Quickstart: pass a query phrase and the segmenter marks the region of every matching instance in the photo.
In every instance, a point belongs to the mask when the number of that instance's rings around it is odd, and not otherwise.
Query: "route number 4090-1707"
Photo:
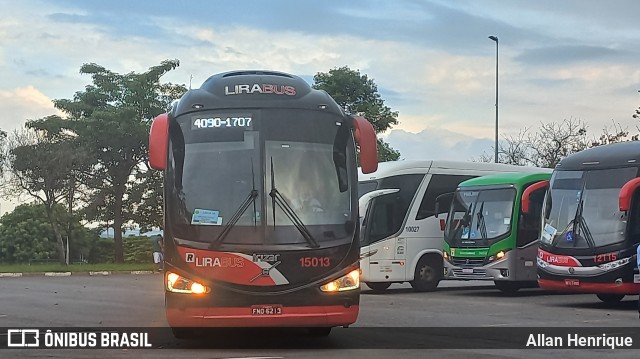
[[[194,128],[209,128],[232,127],[251,127],[252,117],[213,117],[211,118],[196,118],[193,123]]]

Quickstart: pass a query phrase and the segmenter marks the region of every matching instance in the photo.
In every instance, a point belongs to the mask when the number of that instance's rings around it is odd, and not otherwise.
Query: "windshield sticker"
[[[464,227],[462,231],[461,238],[465,239],[469,238],[469,229],[468,227]]]
[[[192,216],[191,224],[198,225],[222,225],[222,217],[219,216],[219,211],[215,210],[195,209]]]
[[[478,235],[477,234],[476,230],[472,230],[470,236],[472,237],[470,238],[474,238]]]
[[[551,241],[552,237],[557,233],[557,229],[552,226],[548,224],[545,224],[542,235],[542,238],[547,241]]]
[[[573,231],[568,231],[565,236],[567,242],[573,242],[574,238],[574,234]]]
[[[512,218],[506,217],[508,218],[504,218],[503,223],[505,225],[510,225],[510,219]]]

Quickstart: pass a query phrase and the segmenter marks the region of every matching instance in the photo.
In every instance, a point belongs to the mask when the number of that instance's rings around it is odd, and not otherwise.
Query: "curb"
[[[51,277],[56,276],[54,277],[63,276],[71,276],[72,273],[70,272],[46,272],[45,271],[44,276],[49,276]]]
[[[109,275],[112,273],[109,271],[92,271],[88,272],[89,276],[103,275],[104,276]]]
[[[139,271],[100,271],[78,272],[3,272],[5,273],[0,272],[0,278],[6,278],[29,277],[34,276],[57,277],[82,276],[99,276],[122,275],[145,275],[154,274],[157,272],[153,271],[137,270]]]
[[[135,275],[148,274],[152,274],[155,272],[153,271],[131,271],[130,274]]]
[[[22,277],[22,274],[24,273],[0,273],[0,277]]]

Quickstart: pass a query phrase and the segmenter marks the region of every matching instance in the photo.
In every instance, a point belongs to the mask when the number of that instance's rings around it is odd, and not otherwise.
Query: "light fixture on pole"
[[[498,163],[498,43],[499,45],[498,37],[494,36],[489,36],[488,38],[496,42],[496,87],[495,110],[496,116],[495,123],[495,163]]]

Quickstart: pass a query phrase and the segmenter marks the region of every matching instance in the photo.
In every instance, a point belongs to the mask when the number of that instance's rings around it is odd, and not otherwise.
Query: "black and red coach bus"
[[[637,295],[640,290],[640,276],[636,267],[636,251],[640,238],[640,199],[639,194],[640,142],[632,141],[596,147],[573,154],[560,161],[553,172],[545,202],[543,227],[537,259],[539,284],[542,288],[566,292],[595,293],[603,302],[618,302],[626,295]]]
[[[300,77],[278,72],[256,71],[239,71],[213,75],[198,89],[190,90],[165,113],[155,118],[150,131],[149,160],[152,168],[164,171],[165,298],[167,319],[176,336],[187,336],[193,327],[308,327],[318,334],[328,334],[333,326],[346,326],[356,321],[359,305],[359,227],[357,185],[356,145],[360,146],[360,161],[363,171],[370,173],[377,169],[377,146],[373,126],[363,117],[346,115],[326,92],[313,89]]]

